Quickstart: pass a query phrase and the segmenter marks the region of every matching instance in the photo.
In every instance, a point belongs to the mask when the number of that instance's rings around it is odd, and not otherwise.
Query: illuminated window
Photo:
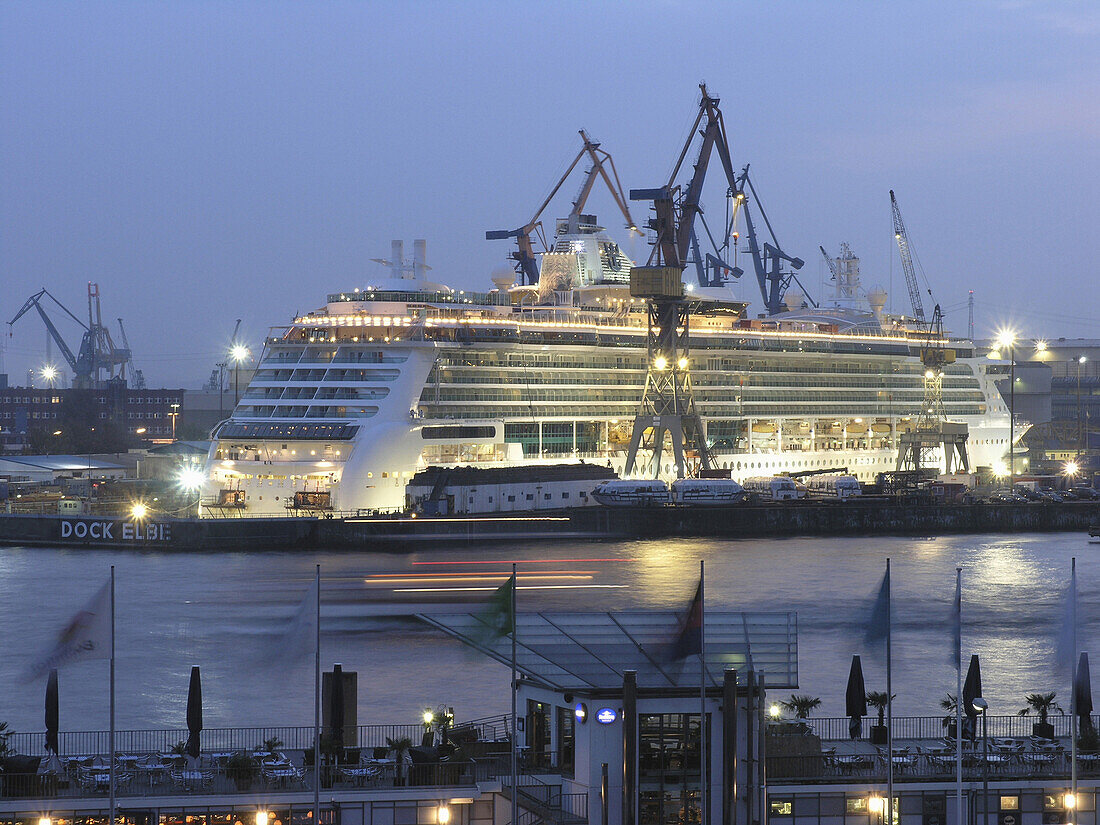
[[[771,816],[791,816],[793,812],[793,804],[791,800],[771,800],[770,805]]]
[[[1019,809],[1019,795],[1002,795],[1000,798],[1000,809],[1003,811],[1014,811]]]

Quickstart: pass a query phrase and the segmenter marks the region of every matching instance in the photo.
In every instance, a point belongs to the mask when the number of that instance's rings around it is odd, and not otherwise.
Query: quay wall
[[[709,507],[591,507],[483,517],[472,516],[419,518],[388,516],[335,519],[298,518],[236,519],[146,519],[137,523],[131,518],[0,515],[0,546],[42,546],[179,551],[352,549],[403,552],[432,546],[457,547],[520,541],[667,538],[676,537],[733,538],[815,536],[933,535],[942,534],[1089,531],[1090,524],[1100,523],[1100,502],[1012,505],[932,505],[870,500],[839,503],[795,503]]]

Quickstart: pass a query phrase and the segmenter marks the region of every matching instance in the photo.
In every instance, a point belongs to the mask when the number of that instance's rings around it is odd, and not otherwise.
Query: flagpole
[[[1076,559],[1074,556],[1071,560],[1071,609],[1072,641],[1071,681],[1071,791],[1074,803],[1073,808],[1074,825],[1077,823],[1078,789],[1077,742],[1078,732],[1077,701],[1078,656],[1077,651],[1077,597],[1076,574]]]
[[[893,764],[892,731],[892,662],[891,653],[892,617],[890,563],[890,559],[886,558],[886,676],[887,714],[887,763],[888,767],[887,786],[887,825],[894,825],[893,796]]]
[[[957,825],[963,825],[962,743],[963,730],[962,725],[962,677],[961,664],[962,660],[961,645],[961,567],[957,567],[955,618],[956,622],[955,634],[957,682],[956,707],[956,765]]]
[[[517,618],[516,606],[517,602],[517,564],[513,563],[512,575],[511,602],[510,606],[512,631],[511,660],[511,725],[512,729],[511,744],[511,772],[512,776],[511,811],[511,825],[518,825],[518,796],[517,723]]]
[[[706,748],[707,739],[706,712],[706,678],[705,655],[705,599],[704,576],[704,561],[700,559],[700,646],[699,653],[700,675],[700,802],[701,809],[700,825],[707,825],[710,819],[707,804],[707,782],[709,771],[709,765]]]
[[[320,564],[318,563],[315,570],[315,670],[314,734],[314,825],[320,825],[320,714],[321,696],[320,615],[321,611],[320,584]]]
[[[116,788],[115,753],[115,567],[111,564],[110,573],[110,627],[111,633],[109,671],[109,804],[110,811],[109,816],[110,825],[115,825]]]

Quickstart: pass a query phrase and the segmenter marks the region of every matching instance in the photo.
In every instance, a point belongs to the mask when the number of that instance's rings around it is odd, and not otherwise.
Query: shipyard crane
[[[65,360],[74,374],[73,383],[74,388],[96,388],[108,381],[125,381],[127,364],[130,360],[129,350],[116,348],[107,329],[102,325],[98,286],[94,283],[88,283],[88,324],[81,320],[45,288],[31,296],[9,322],[9,328],[31,309],[35,309],[41,318],[51,339],[57,344]],[[43,306],[46,297],[83,329],[82,339],[76,356],[64,340]]]
[[[899,250],[904,274],[914,315],[919,321],[925,321],[925,315],[911,249],[911,244],[893,190],[890,190],[890,197],[895,237]]]
[[[585,156],[591,161],[565,223],[565,232],[576,233],[580,227],[584,207],[598,178],[603,180],[625,219],[627,230],[637,231],[637,227],[630,213],[617,172],[610,154],[600,148],[600,143],[590,139],[584,130],[579,131],[583,144],[575,158],[528,222],[519,228],[512,230],[486,231],[485,236],[487,240],[516,238],[517,248],[508,257],[516,262],[516,269],[522,283],[533,285],[539,282],[539,269],[533,235],[538,237],[544,252],[550,250],[540,221],[543,212]]]
[[[710,96],[702,83],[699,112],[666,185],[653,189],[631,190],[630,199],[652,201],[654,214],[646,226],[655,232],[652,250],[646,265],[633,267],[630,274],[630,295],[646,300],[648,315],[647,340],[647,377],[639,411],[635,418],[625,468],[627,476],[639,472],[638,451],[649,453],[648,470],[655,476],[660,475],[666,435],[670,441],[676,476],[683,477],[696,468],[687,466],[690,456],[701,470],[712,469],[703,424],[695,406],[690,376],[689,337],[690,305],[684,296],[683,274],[691,247],[699,248],[693,220],[701,214],[700,197],[711,154],[717,150],[729,184],[734,185],[733,169],[718,98]],[[690,180],[682,190],[674,183],[698,132],[703,138]],[[700,284],[709,285],[704,277]]]
[[[129,356],[128,366],[133,380],[133,389],[146,389],[146,384],[143,372],[136,367],[133,361],[132,352],[124,326],[122,318],[118,318],[119,329],[124,350]]]
[[[769,316],[785,311],[784,296],[791,282],[798,283],[807,299],[814,307],[818,306],[795,273],[804,266],[804,260],[783,251],[772,225],[758,196],[749,174],[749,165],[745,165],[737,179],[734,189],[745,219],[748,246],[764,304]],[[771,240],[760,243],[749,206],[750,196],[755,202]]]
[[[935,450],[943,450],[945,473],[969,472],[969,461],[967,448],[968,424],[948,421],[942,393],[943,375],[947,366],[956,360],[956,350],[946,347],[947,339],[943,327],[943,316],[940,306],[936,305],[925,333],[925,341],[920,350],[920,358],[924,369],[922,406],[914,428],[899,435],[897,471],[912,473],[918,477],[923,474],[935,474]]]

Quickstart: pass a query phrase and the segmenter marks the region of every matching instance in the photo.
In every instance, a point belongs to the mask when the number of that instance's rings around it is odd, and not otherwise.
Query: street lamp
[[[984,698],[979,696],[973,699],[971,703],[974,710],[981,714],[982,722],[983,754],[983,800],[982,805],[983,825],[989,825],[988,812],[989,803],[988,772],[989,763],[988,755],[987,715],[988,703]]]
[[[1077,360],[1077,412],[1078,434],[1078,453],[1080,454],[1084,449],[1084,435],[1082,421],[1081,386],[1081,377],[1082,367],[1087,361],[1086,356],[1082,355]]]
[[[1009,349],[1010,367],[1010,428],[1009,451],[1009,491],[1014,490],[1014,385],[1015,352],[1016,334],[1010,330],[1002,330],[997,337],[997,342],[999,349]]]
[[[171,412],[169,413],[172,425],[172,440],[176,441],[176,420],[179,413],[180,403],[170,403]]]
[[[47,364],[41,368],[39,374],[43,381],[51,388],[55,386],[55,382],[59,374],[58,370],[54,365]]]
[[[250,353],[247,347],[239,343],[235,343],[231,348],[228,355],[234,364],[234,375],[235,407],[239,402],[239,373],[241,362],[249,358]]]

